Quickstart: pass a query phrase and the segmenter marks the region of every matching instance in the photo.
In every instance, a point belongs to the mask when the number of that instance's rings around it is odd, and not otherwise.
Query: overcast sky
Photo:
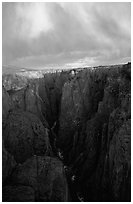
[[[129,61],[131,54],[131,3],[91,3],[86,3],[2,3],[2,41],[3,45],[2,47],[3,51],[2,56],[3,60],[2,65],[12,65],[22,67],[30,67],[37,68],[51,66],[67,66],[72,65],[76,67],[81,65],[86,66],[86,65],[91,66],[96,65],[120,63]]]

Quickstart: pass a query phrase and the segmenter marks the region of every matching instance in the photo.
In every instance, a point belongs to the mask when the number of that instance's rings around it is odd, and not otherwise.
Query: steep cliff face
[[[64,85],[64,84],[71,76],[69,72],[62,72],[60,73],[56,72],[58,73],[53,73],[44,75],[44,78],[42,78],[39,80],[38,93],[40,97],[42,100],[42,113],[44,117],[45,117],[48,122],[50,127],[52,127],[56,121],[57,124],[60,110],[60,104],[62,93],[62,89]]]
[[[97,110],[99,101],[102,100],[103,95],[104,91],[104,86],[105,82],[106,74],[103,74],[101,80],[98,71],[85,70],[77,74],[74,79],[64,85],[61,103],[60,125],[59,134],[59,141],[62,141],[62,145],[67,143],[69,142],[70,143],[69,147],[71,148],[71,146],[75,146],[78,139],[79,132],[81,132],[82,127],[83,127],[89,118],[93,117],[93,116]],[[82,150],[78,150],[79,154],[80,154]],[[63,136],[63,141],[62,138],[62,134]],[[82,139],[82,141],[86,138]],[[69,157],[68,154],[67,157]],[[75,135],[74,137],[72,136]]]
[[[75,177],[75,184],[78,190],[83,196],[86,201],[109,201],[113,200],[118,201],[123,201],[130,200],[130,193],[127,193],[126,189],[130,189],[130,117],[130,64],[125,67],[116,67],[108,69],[100,68],[92,71],[86,70],[79,74],[71,81],[64,85],[61,104],[60,125],[58,137],[58,145],[63,154],[65,163],[70,166],[72,172]]]
[[[3,80],[3,149],[3,201],[10,202],[15,202],[50,201],[65,201],[69,201],[69,196],[67,183],[64,170],[63,164],[57,157],[54,151],[53,146],[54,142],[49,139],[53,138],[53,134],[50,128],[49,123],[50,121],[47,122],[45,118],[46,112],[49,113],[49,109],[43,112],[43,108],[44,102],[39,95],[39,90],[40,82],[38,79],[30,80],[26,80],[26,83],[22,83],[22,78],[12,77],[8,80],[6,77]],[[54,103],[57,99],[56,94],[52,94],[50,103],[49,106],[50,108],[53,99]],[[53,106],[54,115],[56,113],[57,106]],[[50,84],[52,83],[48,84],[48,88],[52,85]],[[55,122],[55,118],[51,121]],[[49,96],[52,93],[48,92]],[[45,89],[43,94],[45,95]],[[58,96],[58,90],[57,93]]]
[[[3,173],[3,201],[70,201],[65,173],[66,172],[68,182],[72,200],[73,201],[131,201],[131,195],[131,134],[131,63],[125,65],[93,68],[94,69],[85,69],[71,72],[70,71],[45,74],[44,77],[37,79],[25,79],[22,76],[17,79],[13,77],[4,77],[3,82],[3,164],[5,170]]]
[[[60,110],[60,104],[62,93],[62,89],[64,84],[67,80],[71,78],[71,73],[69,72],[57,72],[55,73],[45,74],[43,78],[35,79],[24,78],[23,76],[15,75],[8,75],[3,77],[3,82],[4,90],[6,90],[6,94],[10,96],[10,99],[12,103],[12,107],[9,108],[12,109],[21,109],[21,110],[30,112],[34,114],[39,117],[42,122],[48,127],[49,125],[51,128],[58,119],[58,117]],[[3,99],[3,101],[5,97],[4,95]]]
[[[4,87],[3,85],[2,90],[2,117],[3,123],[6,118],[10,109],[11,105],[11,101],[9,95]]]

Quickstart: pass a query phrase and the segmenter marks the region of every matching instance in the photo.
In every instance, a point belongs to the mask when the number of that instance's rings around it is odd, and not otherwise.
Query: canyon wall
[[[131,96],[130,89],[131,83],[130,79],[131,73],[131,66],[129,64],[121,67],[99,68],[92,70],[85,70],[80,73],[78,73],[72,81],[65,83],[62,94],[61,107],[61,111],[59,119],[60,123],[58,135],[58,144],[62,152],[66,165],[70,167],[72,173],[75,177],[74,184],[79,192],[83,195],[85,201],[130,201],[130,179],[131,174],[130,170],[131,140]]]
[[[49,84],[48,87],[48,91],[49,92],[45,93],[45,89],[42,91],[42,80],[34,79],[26,79],[25,83],[23,83],[23,78],[19,77],[17,76],[9,77],[7,81],[7,76],[3,77],[2,97],[3,101],[2,105],[3,113],[2,111],[3,119],[3,132],[2,136],[3,140],[3,158],[2,162],[3,168],[3,186],[2,193],[3,197],[2,200],[8,202],[31,202],[35,201],[40,202],[47,202],[52,201],[57,202],[61,202],[69,201],[70,197],[65,172],[62,161],[58,158],[54,151],[53,146],[51,139],[54,135],[50,127],[52,119],[47,122],[45,115],[51,114],[50,109],[45,105],[44,98],[39,96],[39,92],[44,91],[44,96],[48,97],[47,94],[51,97],[49,91]],[[48,100],[48,106],[51,107],[52,105]],[[51,81],[53,78],[51,75]],[[55,113],[54,112],[56,118],[56,111]],[[54,97],[55,95],[51,96]]]
[[[131,201],[131,100],[131,63],[124,65],[101,67],[51,73],[45,74],[43,78],[30,79],[20,76],[3,76],[3,111],[3,120],[3,201],[78,201],[103,201]],[[19,196],[15,197],[16,193]]]

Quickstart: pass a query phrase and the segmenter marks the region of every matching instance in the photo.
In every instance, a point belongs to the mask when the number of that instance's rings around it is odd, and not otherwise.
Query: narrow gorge
[[[57,71],[53,73],[44,73],[40,76],[29,77],[29,73],[3,74],[2,79],[2,129],[2,182],[3,186],[2,191],[2,200],[6,202],[76,202],[97,202],[124,201],[126,202],[131,200],[131,63],[122,65],[102,66],[90,68],[67,70]]]

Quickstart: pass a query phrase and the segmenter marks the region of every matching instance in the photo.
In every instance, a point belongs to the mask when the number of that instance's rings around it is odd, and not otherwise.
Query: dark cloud
[[[130,3],[2,3],[2,9],[3,13],[2,18],[2,34],[3,64],[7,65],[9,64],[18,66],[35,67],[44,67],[49,65],[47,64],[58,64],[62,65],[65,64],[76,63],[80,65],[84,62],[89,65],[101,64],[101,62],[106,64],[109,63],[123,62],[125,60],[130,59],[131,51],[131,7]]]

